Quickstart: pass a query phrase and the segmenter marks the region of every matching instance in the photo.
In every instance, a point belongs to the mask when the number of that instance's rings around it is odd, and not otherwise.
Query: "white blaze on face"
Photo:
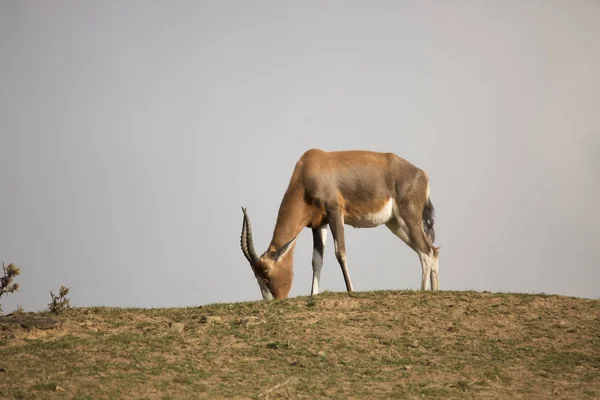
[[[261,288],[261,292],[264,300],[273,300],[274,298],[271,292],[266,287],[265,289]]]
[[[378,211],[371,213],[367,213],[363,215],[351,217],[345,216],[344,223],[357,228],[372,228],[384,224],[388,222],[393,218],[394,214],[393,210],[394,208],[394,200],[391,198],[389,198],[382,208]]]
[[[258,283],[261,291],[262,296],[264,300],[271,300],[274,298],[268,287],[257,277],[256,278]]]

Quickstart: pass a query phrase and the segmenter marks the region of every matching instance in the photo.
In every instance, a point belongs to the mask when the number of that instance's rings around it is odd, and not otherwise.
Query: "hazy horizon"
[[[436,215],[436,243],[440,249],[440,289],[540,293],[599,298],[600,271],[592,242],[600,216],[594,201],[600,194],[600,112],[600,1],[470,1],[284,2],[258,1],[92,2],[7,2],[0,4],[0,50],[4,56],[0,73],[0,260],[21,267],[20,292],[0,298],[5,314],[20,304],[29,312],[44,309],[50,300],[49,291],[68,285],[74,306],[170,307],[261,299],[259,288],[239,246],[243,206],[248,208],[257,252],[263,253],[271,238],[278,209],[296,160],[309,148],[329,150],[360,149],[394,152],[428,172]],[[421,272],[417,255],[386,228],[358,229],[345,227],[349,272],[356,290],[419,289]],[[294,259],[295,277],[290,296],[310,295],[312,238],[308,228],[298,238]],[[329,232],[320,290],[346,291]]]

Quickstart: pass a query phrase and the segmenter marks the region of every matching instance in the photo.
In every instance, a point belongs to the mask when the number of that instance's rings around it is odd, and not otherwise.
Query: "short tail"
[[[423,210],[423,226],[425,234],[428,236],[431,244],[435,241],[434,219],[435,209],[429,197]]]

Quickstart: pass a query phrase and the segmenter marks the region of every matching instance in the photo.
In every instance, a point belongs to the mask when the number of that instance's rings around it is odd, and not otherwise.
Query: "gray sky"
[[[0,12],[0,259],[22,267],[20,292],[2,299],[5,313],[20,304],[27,310],[42,310],[50,300],[49,290],[70,285],[74,305],[141,306],[178,306],[261,299],[259,288],[239,247],[243,205],[249,209],[258,253],[264,251],[270,240],[280,202],[296,161],[307,148],[392,151],[428,171],[436,214],[436,244],[441,245],[440,284],[442,289],[536,292],[599,297],[600,270],[596,250],[600,161],[600,2],[594,0],[466,1],[214,1],[1,2]],[[356,290],[419,288],[421,272],[417,255],[384,227],[357,230],[347,226],[348,265]],[[307,228],[297,243],[292,296],[310,294],[312,238]],[[329,235],[321,284],[323,290],[346,290]]]

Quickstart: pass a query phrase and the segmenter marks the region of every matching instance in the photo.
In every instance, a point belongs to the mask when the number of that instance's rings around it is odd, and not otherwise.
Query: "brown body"
[[[297,162],[285,194],[281,203],[272,240],[267,250],[261,257],[257,257],[253,249],[249,219],[244,208],[244,224],[242,234],[242,249],[253,269],[266,299],[265,288],[276,298],[285,298],[289,293],[293,277],[293,254],[296,238],[303,228],[308,227],[313,230],[314,247],[313,262],[313,295],[319,279],[327,227],[331,229],[336,246],[336,256],[341,266],[348,291],[353,290],[346,264],[344,233],[344,225],[367,228],[384,224],[418,253],[423,265],[423,255],[435,258],[435,268],[431,264],[429,270],[435,269],[435,276],[431,276],[433,289],[438,289],[437,265],[438,249],[433,246],[433,207],[429,199],[429,186],[427,174],[409,162],[394,154],[359,150],[328,152],[311,148]]]

